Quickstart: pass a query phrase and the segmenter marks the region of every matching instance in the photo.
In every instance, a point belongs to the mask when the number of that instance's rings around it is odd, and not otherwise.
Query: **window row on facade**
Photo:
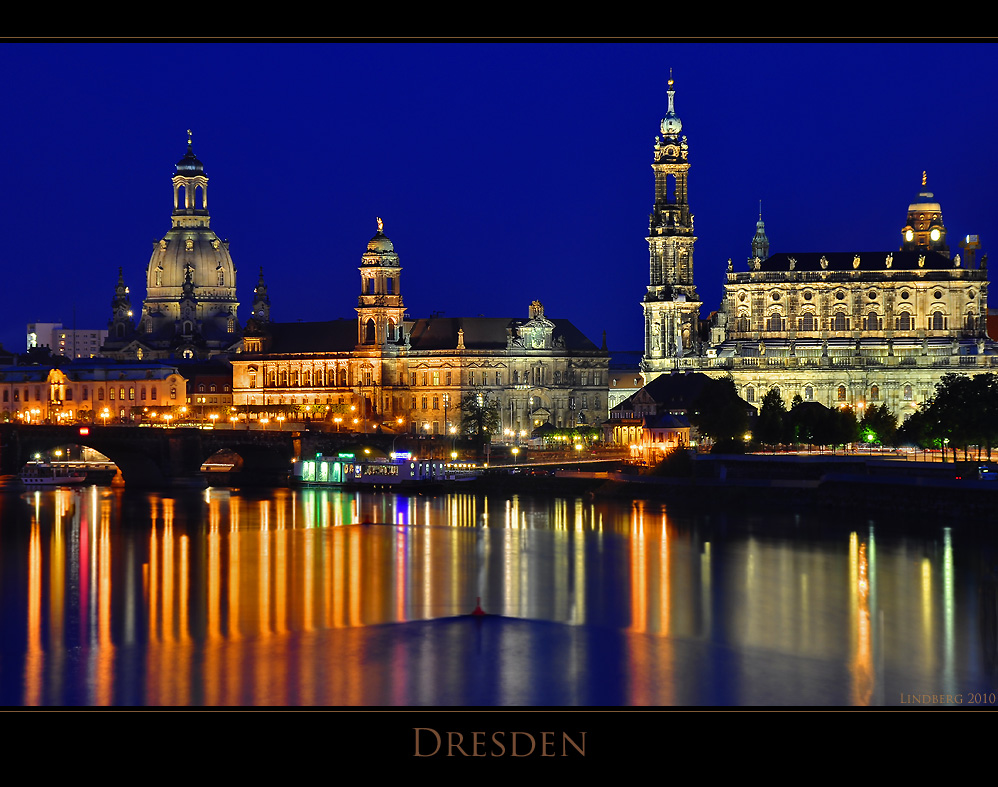
[[[812,312],[806,312],[796,318],[796,331],[801,332],[815,332],[821,330],[828,330],[837,332],[854,330],[854,325],[857,321],[846,311],[841,310],[832,314],[828,319],[823,321]],[[788,319],[780,312],[773,312],[764,320],[763,329],[770,332],[785,332],[793,323],[793,319]],[[916,316],[906,310],[895,313],[893,320],[893,329],[897,331],[913,331],[918,329]],[[856,329],[867,331],[885,331],[884,317],[876,311],[869,311],[860,321]],[[924,320],[923,327],[928,330],[941,331],[949,329],[949,318],[944,312],[936,310]],[[752,321],[746,312],[736,317],[735,330],[739,332],[748,332],[752,330]],[[969,331],[978,331],[980,321],[974,312],[968,312],[964,321],[964,328]]]
[[[748,403],[754,403],[761,400],[761,396],[757,398],[757,388],[763,387],[749,384],[743,387],[741,395]],[[837,384],[833,389],[835,402],[848,403],[849,399],[849,387],[845,384]],[[880,385],[874,384],[869,387],[869,392],[865,399],[872,403],[882,402],[882,394]],[[905,384],[900,388],[901,400],[907,402],[914,402],[914,387],[910,384]],[[800,395],[803,401],[816,401],[814,385],[805,385],[800,390]],[[783,391],[779,385],[774,385],[766,388],[766,393],[773,391],[779,393],[784,400],[785,407],[789,403],[783,396]]]

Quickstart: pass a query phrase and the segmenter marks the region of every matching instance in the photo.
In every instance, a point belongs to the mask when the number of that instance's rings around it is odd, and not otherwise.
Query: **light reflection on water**
[[[916,537],[879,535],[875,521],[831,529],[820,517],[675,514],[660,503],[460,494],[403,496],[313,489],[252,495],[223,490],[153,495],[92,487],[0,496],[0,596],[3,642],[0,652],[0,701],[8,705],[82,704],[213,705],[262,704],[433,705],[911,704],[911,695],[991,692],[995,659],[994,544],[957,536],[943,526]],[[479,600],[491,618],[464,619]]]

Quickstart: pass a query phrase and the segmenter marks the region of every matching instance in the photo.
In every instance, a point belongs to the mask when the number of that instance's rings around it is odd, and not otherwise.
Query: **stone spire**
[[[266,284],[264,280],[263,268],[261,265],[257,285],[254,290],[253,313],[253,318],[259,323],[269,322],[270,318],[270,301]]]
[[[752,242],[752,252],[749,259],[751,260],[757,258],[761,260],[766,260],[769,256],[769,241],[766,235],[764,222],[762,216],[761,199],[759,202],[759,216],[756,227],[756,232]]]
[[[118,339],[125,338],[134,332],[134,322],[130,299],[129,288],[125,285],[123,277],[123,269],[119,266],[119,275],[111,305],[112,309],[112,318],[109,322],[109,335]]]

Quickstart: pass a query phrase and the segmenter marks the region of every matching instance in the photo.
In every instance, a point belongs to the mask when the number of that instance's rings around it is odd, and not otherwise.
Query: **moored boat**
[[[46,486],[78,485],[84,483],[86,479],[86,472],[77,468],[41,462],[28,462],[20,473],[20,479],[27,487]]]
[[[477,471],[457,467],[439,460],[422,460],[401,455],[390,458],[370,458],[358,459],[352,454],[341,454],[335,457],[318,455],[313,459],[296,462],[293,476],[296,483],[308,486],[422,486],[444,482],[467,480],[477,475]]]

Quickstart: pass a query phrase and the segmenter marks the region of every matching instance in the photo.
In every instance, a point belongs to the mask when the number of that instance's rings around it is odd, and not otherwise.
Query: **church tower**
[[[254,291],[254,296],[252,318],[262,325],[270,321],[270,301],[267,286],[264,279],[263,268],[261,265],[257,285]]]
[[[949,257],[949,249],[945,242],[946,230],[942,218],[941,207],[932,193],[927,189],[925,172],[923,172],[921,191],[913,202],[909,205],[906,225],[903,229],[901,251],[937,251]]]
[[[759,219],[758,217],[756,232],[752,241],[752,253],[750,262],[755,259],[764,260],[768,258],[769,254],[769,241],[765,231],[765,226],[762,217],[761,201],[760,200]]]
[[[122,268],[119,267],[119,276],[111,306],[112,310],[112,317],[108,325],[109,330],[108,335],[118,340],[125,339],[133,333],[134,329],[133,312],[131,306],[129,288],[125,285]]]
[[[377,218],[378,229],[376,235],[370,240],[362,257],[362,264],[359,269],[361,276],[361,293],[358,299],[358,350],[398,343],[402,340],[404,306],[400,292],[400,263],[392,242],[383,233],[383,220]]]
[[[645,343],[642,368],[647,383],[674,366],[674,359],[699,352],[699,303],[693,277],[693,248],[696,240],[688,199],[688,144],[685,136],[681,136],[682,124],[675,111],[673,78],[668,83],[668,110],[660,125],[661,135],[655,138],[653,168],[655,183],[655,200],[650,219],[649,238],[650,265],[649,282],[643,302],[645,322]]]

